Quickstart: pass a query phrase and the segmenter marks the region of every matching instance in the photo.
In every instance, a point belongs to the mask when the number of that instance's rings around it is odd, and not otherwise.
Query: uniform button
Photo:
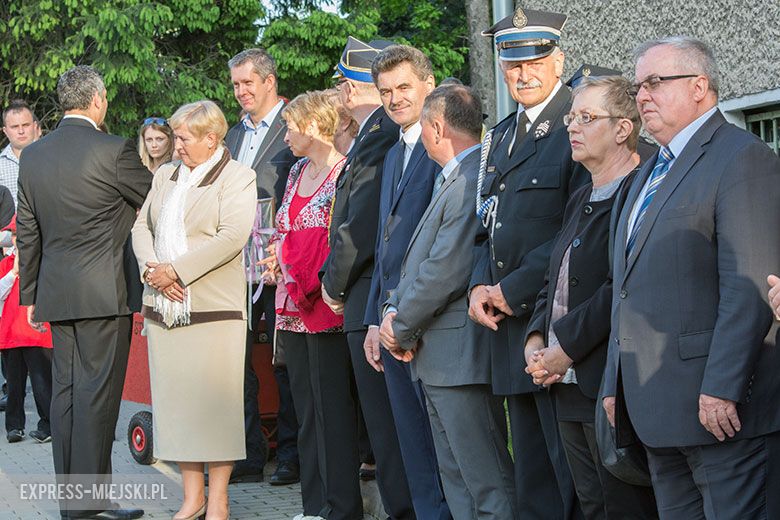
[[[581,239],[577,238],[572,242],[572,247],[577,248],[581,245]]]
[[[502,227],[502,223],[501,222],[497,222],[495,226],[496,229],[500,229]]]
[[[506,186],[504,183],[501,183],[499,186],[499,191],[503,191],[502,192],[505,190]]]
[[[389,279],[389,275],[388,274],[384,274],[383,278],[384,280],[388,280]]]
[[[502,268],[504,267],[504,263],[502,261],[498,261],[496,265],[497,265],[498,268]]]
[[[389,236],[387,235],[384,236],[384,241],[387,242],[389,241]]]
[[[528,308],[528,304],[524,303],[523,302],[520,306],[521,309],[523,310],[527,310]]]
[[[621,299],[625,299],[627,296],[627,291],[623,290],[621,290],[619,294],[619,295]]]
[[[538,180],[537,178],[533,178],[531,181],[531,183],[535,185],[538,184]]]
[[[570,286],[575,287],[578,285],[579,281],[577,277],[571,277],[570,280]]]
[[[584,213],[588,215],[592,213],[593,209],[591,205],[585,205],[584,208]]]

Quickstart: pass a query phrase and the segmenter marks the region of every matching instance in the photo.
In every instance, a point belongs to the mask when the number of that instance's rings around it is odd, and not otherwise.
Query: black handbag
[[[603,381],[600,389],[595,412],[595,421],[594,428],[601,461],[605,468],[615,477],[629,484],[648,487],[652,485],[645,450],[639,441],[622,448],[617,447],[615,428],[609,423],[606,413],[602,405],[603,395]]]

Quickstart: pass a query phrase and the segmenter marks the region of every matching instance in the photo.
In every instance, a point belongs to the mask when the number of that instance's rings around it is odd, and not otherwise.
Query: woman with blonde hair
[[[148,117],[143,122],[139,131],[138,150],[143,164],[154,174],[160,166],[172,160],[174,149],[174,143],[173,132],[168,124],[167,120],[161,117]]]
[[[269,268],[265,274],[276,278],[276,342],[285,352],[299,428],[298,444],[300,459],[302,502],[305,516],[350,520],[363,517],[358,475],[357,423],[356,408],[350,390],[351,373],[349,353],[343,329],[343,316],[335,314],[322,299],[319,271],[329,253],[328,231],[337,181],[345,162],[344,156],[335,149],[333,140],[339,121],[337,107],[326,92],[316,91],[299,95],[283,109],[282,116],[287,124],[286,142],[295,156],[302,157],[291,169],[284,196],[276,216],[275,255],[263,261]]]
[[[173,519],[180,520],[200,518],[205,513],[208,520],[229,518],[228,483],[234,461],[245,459],[243,386],[246,315],[246,287],[241,251],[248,238],[254,220],[256,204],[255,171],[231,159],[223,143],[228,125],[221,110],[211,101],[205,100],[181,106],[169,120],[181,164],[165,163],[155,174],[151,189],[133,228],[133,245],[145,285],[142,312],[146,322],[154,419],[155,454],[159,459],[177,461],[181,470],[185,501]],[[204,480],[204,464],[209,466],[209,500],[206,508]]]

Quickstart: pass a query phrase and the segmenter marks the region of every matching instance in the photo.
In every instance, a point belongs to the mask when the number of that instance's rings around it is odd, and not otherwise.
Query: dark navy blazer
[[[417,143],[413,150],[405,171],[398,187],[394,187],[395,170],[399,162],[399,154],[404,152],[403,143],[399,141],[389,149],[384,161],[379,212],[379,224],[375,252],[375,261],[364,324],[369,325],[380,325],[380,306],[387,298],[387,292],[398,285],[402,261],[413,233],[430,202],[434,180],[441,167],[428,157],[421,140]]]

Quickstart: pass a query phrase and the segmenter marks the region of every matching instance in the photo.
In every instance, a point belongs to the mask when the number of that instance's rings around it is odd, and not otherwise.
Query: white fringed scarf
[[[180,164],[176,184],[163,201],[155,227],[154,244],[155,253],[160,263],[170,263],[188,252],[188,245],[184,220],[187,195],[190,189],[198,184],[203,178],[219,161],[223,157],[224,149],[220,146],[213,155],[203,163],[191,170],[182,163]],[[163,293],[155,290],[154,299],[154,310],[162,316],[163,321],[167,327],[187,325],[190,323],[191,299],[189,291],[185,289],[183,303],[172,301],[165,297]]]

